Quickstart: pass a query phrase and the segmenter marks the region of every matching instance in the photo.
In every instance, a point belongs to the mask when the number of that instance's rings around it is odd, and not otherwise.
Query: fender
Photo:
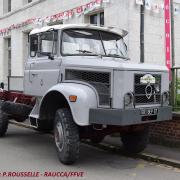
[[[77,83],[68,82],[64,83],[61,83],[54,86],[47,91],[45,95],[42,99],[39,106],[41,109],[41,105],[47,94],[53,91],[59,92],[60,94],[64,96],[69,105],[74,120],[77,125],[84,126],[90,125],[89,120],[89,109],[92,108],[97,108],[98,106],[98,97],[94,89],[90,86],[83,84]],[[70,102],[69,97],[71,95],[76,95],[77,97],[77,101],[75,102]]]

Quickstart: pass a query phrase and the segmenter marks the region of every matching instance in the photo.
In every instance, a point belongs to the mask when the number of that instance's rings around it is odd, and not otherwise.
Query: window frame
[[[52,48],[56,47],[54,45],[55,41],[57,43],[56,48],[57,46],[56,53],[55,54],[51,52],[52,57],[53,56],[57,56],[58,52],[58,30],[49,30],[51,31],[47,31],[40,33],[39,32],[38,39],[38,48],[37,57],[40,58],[46,57],[46,55],[44,55],[40,54],[44,52],[41,52],[41,47],[40,49],[41,43],[41,38],[40,38],[42,34],[51,33],[55,33],[56,31],[57,35],[57,41],[53,40],[52,43],[53,41],[53,47]],[[45,51],[44,53],[46,53]],[[53,52],[53,49],[52,50]]]
[[[3,5],[2,3],[3,7],[3,14],[6,14],[11,12],[12,10],[12,0],[2,0]]]
[[[73,56],[98,56],[94,54],[64,54],[62,51],[63,37],[63,35],[64,31],[71,30],[88,30],[97,31],[97,32],[99,35],[100,39],[103,49],[104,53],[105,51],[104,46],[102,40],[101,33],[100,35],[100,30],[93,29],[81,28],[68,28],[70,29],[65,29],[61,31],[60,42],[60,54],[62,57]],[[105,55],[106,57],[106,52]]]
[[[104,11],[100,11],[102,12],[99,12],[89,15],[89,23],[93,25],[100,26],[104,26],[104,22],[105,22],[104,20],[102,25],[101,20],[101,15],[103,14],[104,16]],[[94,17],[92,16],[97,16],[97,24],[93,23],[91,23],[91,17]],[[105,21],[105,18],[104,19]]]
[[[42,33],[34,34],[30,35],[29,40],[29,57],[31,58],[35,58],[42,59],[43,58],[44,60],[44,57],[49,57],[45,55],[38,56],[40,49],[40,37],[42,34],[43,33],[49,32],[53,32],[53,31],[57,33],[57,42],[56,40],[57,44],[57,47],[56,54],[52,54],[52,53],[50,54],[54,57],[57,57],[59,54],[59,31],[57,30],[49,30],[51,31],[40,32]],[[31,56],[31,36],[34,36],[32,35],[37,35],[38,39],[38,45],[37,49],[36,54],[35,56]]]
[[[114,36],[115,36],[115,35],[120,37],[121,41],[122,40],[126,47],[126,52],[127,50],[127,46],[125,42],[123,37],[120,35],[118,35],[114,33],[109,32],[101,31],[100,36],[101,34],[101,39],[103,44],[106,56],[107,57],[112,57],[110,53],[108,56],[107,51],[107,49],[104,42],[105,40],[103,38],[104,34],[103,36],[103,32],[105,34],[109,34],[110,36],[110,34]],[[121,54],[121,55],[118,56],[126,57],[128,56],[125,56],[123,52],[119,49]],[[117,47],[116,48],[119,46],[116,44]]]
[[[82,28],[70,28],[68,29],[61,30],[60,39],[60,54],[62,57],[75,56],[96,56],[98,55],[90,54],[64,54],[62,51],[63,36],[63,32],[69,30],[93,30],[98,32],[99,34],[102,45],[105,55],[100,55],[103,57],[112,57],[114,56],[107,55],[107,54],[104,44],[102,37],[101,31],[103,33],[107,33],[119,36],[124,40],[123,36],[120,35],[112,32],[108,32],[103,30],[94,29]],[[124,57],[122,58],[128,59],[128,57]]]
[[[7,3],[7,11],[8,13],[12,11],[12,0],[8,0]]]

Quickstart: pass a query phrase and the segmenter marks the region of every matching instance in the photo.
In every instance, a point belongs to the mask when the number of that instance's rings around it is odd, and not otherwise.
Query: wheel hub
[[[58,122],[55,129],[54,135],[55,139],[55,143],[59,151],[63,151],[62,150],[64,146],[64,139],[63,128],[60,122]]]

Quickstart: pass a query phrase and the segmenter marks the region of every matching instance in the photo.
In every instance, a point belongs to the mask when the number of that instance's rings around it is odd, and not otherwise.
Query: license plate
[[[158,113],[158,108],[151,108],[147,109],[141,109],[140,112],[142,116],[155,115],[159,114]]]

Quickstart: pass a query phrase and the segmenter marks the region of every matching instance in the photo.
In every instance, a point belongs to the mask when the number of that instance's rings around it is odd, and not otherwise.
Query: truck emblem
[[[143,84],[155,84],[156,82],[155,76],[154,78],[151,74],[148,74],[144,75],[144,76],[140,78],[140,83]]]
[[[151,98],[153,93],[153,89],[151,85],[149,84],[148,84],[145,89],[145,93],[148,100]]]

